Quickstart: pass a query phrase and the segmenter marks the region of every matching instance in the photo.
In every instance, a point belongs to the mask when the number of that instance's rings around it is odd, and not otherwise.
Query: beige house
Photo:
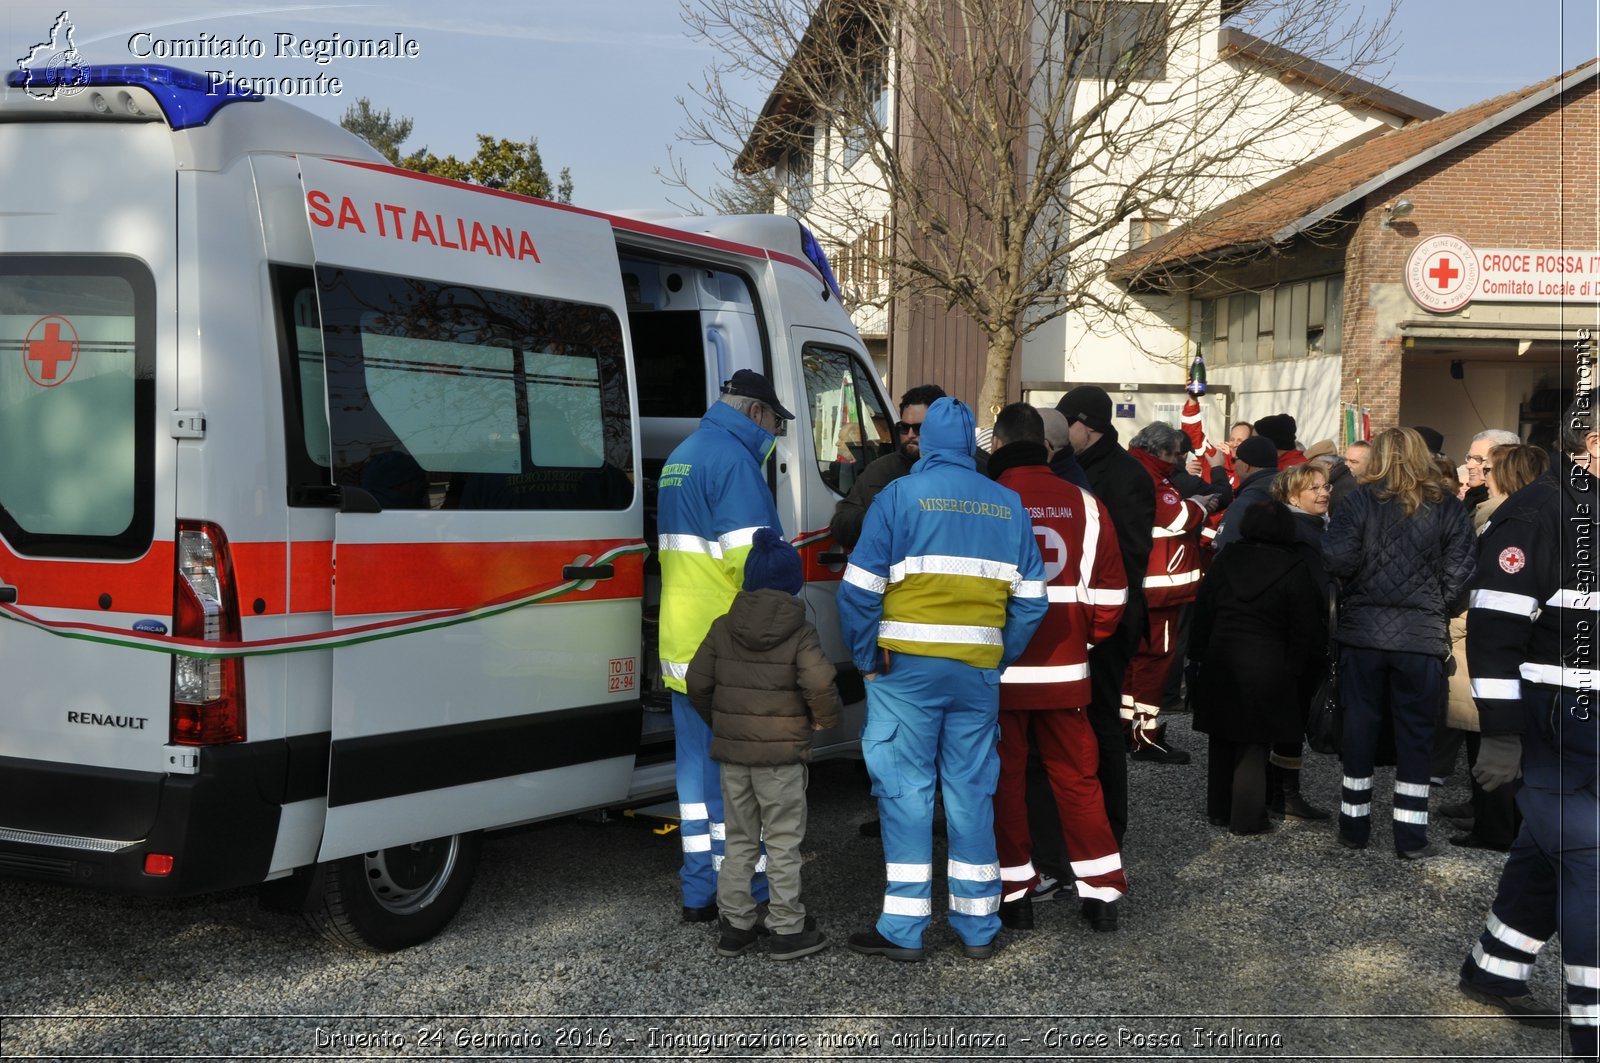
[[[1049,318],[1014,345],[1006,397],[1048,402],[1073,383],[1095,382],[1126,393],[1119,409],[1133,426],[1160,417],[1176,421],[1176,405],[1200,327],[1186,296],[1143,292],[1138,300],[1104,277],[1105,263],[1336,147],[1442,113],[1256,36],[1241,25],[1248,7],[1233,0],[1172,0],[1168,3],[1048,0],[1019,7],[1057,21],[1027,27],[1011,60],[1054,75],[1030,82],[1032,113],[1016,127],[1015,156],[1032,164],[1062,149],[1050,139],[1068,128],[1080,156],[1053,190],[1061,217],[1042,221],[1040,243],[1069,232],[1077,241],[1068,264],[1039,282],[1074,270],[1074,303],[1025,311]],[[740,171],[772,173],[781,189],[775,208],[801,219],[827,246],[847,304],[892,392],[932,380],[972,403],[979,397],[989,336],[948,298],[899,294],[890,285],[888,264],[912,250],[937,253],[939,241],[986,240],[995,222],[940,236],[945,227],[909,224],[907,206],[897,207],[882,165],[901,167],[900,189],[923,168],[970,155],[974,178],[967,190],[948,180],[918,205],[916,219],[972,216],[988,179],[980,148],[954,136],[941,143],[932,99],[952,86],[938,81],[931,43],[900,33],[871,50],[850,79],[860,97],[834,111],[859,114],[866,105],[883,144],[875,151],[870,128],[843,129],[817,105],[831,65],[850,62],[848,42],[863,8],[888,8],[886,0],[823,2],[736,160]],[[942,6],[949,19],[960,19],[961,0]],[[1039,86],[1069,86],[1064,95]]]

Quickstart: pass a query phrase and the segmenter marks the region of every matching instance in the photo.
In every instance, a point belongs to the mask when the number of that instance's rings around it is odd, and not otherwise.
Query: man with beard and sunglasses
[[[909,473],[912,467],[920,458],[920,430],[929,405],[946,394],[938,384],[928,384],[911,388],[901,397],[896,431],[898,442],[895,450],[872,461],[856,479],[848,495],[838,503],[829,528],[838,544],[847,550],[855,548],[870,503],[887,484]]]

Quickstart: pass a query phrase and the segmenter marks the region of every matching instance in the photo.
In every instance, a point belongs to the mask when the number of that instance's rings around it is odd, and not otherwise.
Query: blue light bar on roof
[[[836,300],[842,299],[840,290],[823,249],[809,229],[801,225],[803,252],[821,274]]]
[[[222,107],[235,102],[259,102],[263,97],[224,78],[214,83],[205,75],[163,65],[130,65],[51,66],[42,70],[14,70],[7,75],[6,84],[14,88],[57,88],[65,90],[98,87],[139,87],[151,92],[171,129],[181,130],[205,125]]]

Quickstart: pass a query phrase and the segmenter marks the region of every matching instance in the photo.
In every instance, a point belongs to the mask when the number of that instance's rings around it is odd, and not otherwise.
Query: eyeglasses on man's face
[[[1488,468],[1485,464],[1488,460],[1487,456],[1480,455],[1468,454],[1465,459],[1465,463],[1473,465],[1482,465]]]
[[[896,427],[900,434],[905,435],[920,435],[921,422],[914,423],[905,421],[898,421]]]

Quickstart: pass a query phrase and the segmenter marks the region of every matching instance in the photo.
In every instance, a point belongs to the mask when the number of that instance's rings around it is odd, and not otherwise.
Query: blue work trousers
[[[1600,1011],[1600,837],[1600,783],[1596,774],[1600,753],[1600,716],[1595,709],[1596,693],[1586,687],[1559,688],[1524,680],[1523,783],[1515,798],[1523,820],[1511,848],[1485,930],[1463,964],[1462,979],[1498,995],[1524,995],[1536,956],[1552,935],[1560,935],[1571,1047],[1576,1056],[1594,1058]],[[1584,680],[1591,673],[1573,669]]]
[[[1339,829],[1346,838],[1364,847],[1369,839],[1374,762],[1385,703],[1390,707],[1395,734],[1396,768],[1393,807],[1393,838],[1396,851],[1412,851],[1426,846],[1433,735],[1444,686],[1444,661],[1426,654],[1345,646],[1340,656],[1339,683],[1343,714],[1343,777]]]
[[[965,945],[985,945],[998,934],[1001,886],[993,821],[993,799],[999,776],[998,715],[999,672],[941,658],[894,653],[888,671],[866,684],[868,715],[862,736],[863,753],[879,808],[888,882],[877,929],[887,939],[903,948],[919,948],[932,913],[934,787],[937,781],[942,788],[949,846],[947,870],[950,924]]]

